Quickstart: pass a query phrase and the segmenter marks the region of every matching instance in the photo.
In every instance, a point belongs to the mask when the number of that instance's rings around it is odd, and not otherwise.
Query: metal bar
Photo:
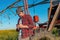
[[[24,0],[24,8],[25,14],[28,14],[28,4],[27,0]]]
[[[2,13],[9,8],[10,8],[18,2],[21,0],[19,0],[15,2],[4,9],[5,10],[0,11],[0,13]]]
[[[50,18],[52,7],[52,0],[50,0],[50,8],[48,18],[49,20]]]

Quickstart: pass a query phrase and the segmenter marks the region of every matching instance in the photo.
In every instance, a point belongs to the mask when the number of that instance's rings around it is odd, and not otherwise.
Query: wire
[[[16,16],[15,12],[11,9],[8,9],[14,14],[12,15]]]
[[[2,28],[2,14],[1,16],[1,21],[0,22]]]

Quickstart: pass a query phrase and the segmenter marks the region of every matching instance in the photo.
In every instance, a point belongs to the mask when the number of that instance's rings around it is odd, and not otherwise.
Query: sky
[[[13,14],[10,10],[10,9],[5,10],[4,13],[1,14],[0,12],[0,30],[5,30],[12,29],[16,29],[16,26],[18,18],[19,18],[17,14],[16,13],[16,8],[12,8],[11,10],[13,10]],[[44,4],[42,5],[38,5],[34,7],[32,7],[28,9],[30,14],[32,17],[32,19],[34,15],[38,15],[39,17],[39,23],[43,23],[48,21],[48,9],[50,6],[50,4]],[[1,11],[11,4],[17,1],[15,0],[0,0],[0,11]],[[14,6],[19,5],[23,5],[23,2],[21,1],[19,2]],[[28,4],[33,4],[33,2],[32,0],[28,0]],[[34,3],[37,3],[44,0],[33,0],[36,1]],[[35,7],[35,11],[34,13],[34,9]],[[15,16],[15,14],[16,14],[16,15]]]

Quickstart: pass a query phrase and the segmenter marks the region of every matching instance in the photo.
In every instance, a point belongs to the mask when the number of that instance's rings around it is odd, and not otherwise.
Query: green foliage
[[[55,28],[52,30],[52,34],[55,34],[53,35],[58,36],[58,33],[57,28]]]
[[[0,30],[0,40],[17,40],[18,38],[18,32],[15,31],[17,30]]]

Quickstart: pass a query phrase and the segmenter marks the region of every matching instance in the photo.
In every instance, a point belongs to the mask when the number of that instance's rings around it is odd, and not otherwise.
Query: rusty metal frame
[[[48,31],[51,31],[55,24],[55,22],[57,19],[57,17],[59,13],[58,13],[60,10],[60,2],[58,6],[58,7],[55,13],[51,23],[49,27]],[[50,17],[52,7],[50,10],[49,17]]]

